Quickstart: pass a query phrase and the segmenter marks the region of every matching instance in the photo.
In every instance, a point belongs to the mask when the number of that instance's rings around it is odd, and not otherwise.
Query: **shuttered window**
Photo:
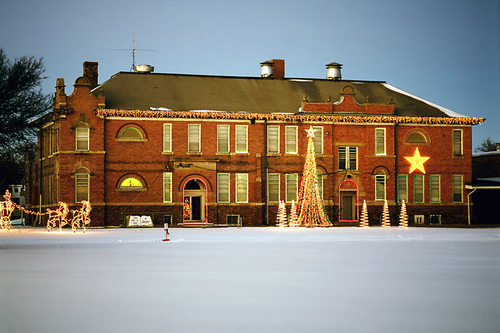
[[[84,200],[88,201],[89,199],[89,173],[76,173],[75,176],[75,192],[76,202],[79,203],[83,201]]]
[[[432,203],[439,203],[441,200],[441,196],[440,198],[441,193],[440,182],[440,175],[431,175],[429,176],[430,190],[430,194],[429,201]]]
[[[454,129],[452,134],[453,146],[453,156],[457,157],[459,156],[463,156],[463,139],[462,130],[458,129]]]
[[[163,201],[164,203],[168,203],[172,202],[172,173],[170,172],[164,172],[163,175]]]
[[[339,170],[357,170],[357,147],[340,146],[338,149],[339,161]]]
[[[292,154],[296,154],[297,152],[297,130],[298,130],[297,126],[286,126],[285,129],[286,150],[286,153]]]
[[[201,135],[201,125],[197,124],[189,124],[188,127],[188,152],[201,152],[201,141],[200,143]]]
[[[163,152],[172,152],[172,136],[171,134],[172,124],[164,123],[163,126]]]
[[[229,153],[229,146],[230,148],[229,139],[229,125],[217,125],[217,152],[220,153]]]
[[[89,149],[89,128],[87,127],[76,127],[75,131],[76,133],[76,150],[79,151],[88,151]]]
[[[378,155],[386,155],[386,129],[384,128],[376,128],[375,131],[375,154]]]
[[[280,174],[276,173],[269,173],[268,176],[268,201],[271,202],[278,202],[280,199]]]
[[[248,151],[248,126],[246,125],[237,125],[235,126],[236,132],[235,136],[236,144],[236,153],[247,153]]]
[[[386,198],[386,175],[384,174],[377,174],[379,175],[375,175],[375,200],[385,200]]]
[[[408,176],[406,175],[398,175],[397,178],[397,199],[398,203],[403,201],[408,202]]]
[[[230,174],[228,173],[218,173],[217,176],[217,202],[222,203],[229,203],[230,201]]]
[[[462,202],[463,200],[463,175],[459,175],[455,174],[457,175],[453,175],[452,183],[453,201],[454,202]]]
[[[298,174],[286,174],[286,201],[290,203],[293,199],[296,203],[297,202],[298,192]]]
[[[314,126],[313,129],[317,130],[315,131],[314,144],[315,154],[319,155],[323,154],[323,127],[319,126]]]
[[[236,202],[239,203],[247,203],[248,201],[248,174],[236,174]]]
[[[267,129],[267,146],[268,144],[267,151],[269,153],[279,153],[279,126],[268,126]]]
[[[425,201],[424,194],[424,175],[414,175],[413,180],[414,203],[422,203]]]

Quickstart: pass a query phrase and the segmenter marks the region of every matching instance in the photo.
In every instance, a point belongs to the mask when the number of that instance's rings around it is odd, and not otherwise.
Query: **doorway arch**
[[[351,179],[345,179],[339,186],[339,222],[355,222],[359,220],[359,189],[357,183]]]
[[[205,181],[200,178],[194,177],[189,179],[184,183],[183,190],[183,224],[187,224],[194,223],[192,224],[208,223],[207,213],[208,211],[208,205],[207,201],[208,195],[208,187]]]

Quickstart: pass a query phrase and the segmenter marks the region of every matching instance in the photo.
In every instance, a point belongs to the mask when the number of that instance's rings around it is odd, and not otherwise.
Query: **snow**
[[[462,115],[450,110],[438,105],[424,99],[405,91],[401,89],[386,83],[382,83],[382,85],[391,90],[418,100],[438,109],[444,113],[451,117],[468,117],[463,115]]]
[[[500,229],[393,228],[264,228],[170,229],[171,242],[162,242],[164,229],[92,229],[74,234],[69,230],[48,233],[45,229],[16,227],[12,231],[0,231],[0,332],[344,332],[496,332],[500,324],[500,259]]]

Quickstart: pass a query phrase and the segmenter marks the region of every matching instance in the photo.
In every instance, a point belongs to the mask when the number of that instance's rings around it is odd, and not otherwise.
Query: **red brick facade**
[[[53,115],[41,122],[39,134],[39,150],[37,158],[30,166],[29,191],[29,204],[31,209],[39,209],[40,191],[43,209],[56,206],[58,201],[68,202],[73,208],[78,206],[76,195],[76,174],[89,174],[88,193],[93,209],[91,215],[93,226],[124,226],[126,215],[151,215],[155,225],[162,225],[165,215],[172,215],[174,225],[183,225],[183,204],[187,182],[196,178],[201,186],[201,218],[191,221],[199,224],[224,225],[228,214],[240,215],[244,226],[275,225],[278,202],[267,202],[268,186],[268,174],[280,174],[279,199],[286,199],[286,174],[302,174],[307,142],[305,130],[311,126],[322,127],[323,152],[317,155],[317,166],[323,176],[323,195],[328,216],[335,226],[357,224],[363,199],[369,206],[370,225],[378,225],[384,200],[376,200],[376,180],[385,176],[385,187],[383,192],[390,207],[392,224],[396,226],[400,205],[397,201],[397,175],[406,175],[409,221],[413,225],[415,215],[424,215],[423,225],[430,224],[430,215],[441,215],[441,225],[467,224],[466,192],[463,185],[471,180],[471,125],[389,121],[345,122],[305,120],[293,116],[256,119],[240,116],[229,116],[225,119],[209,119],[177,116],[172,117],[111,116],[95,112],[105,107],[105,96],[95,96],[89,91],[97,83],[96,68],[75,81],[73,93],[67,97],[64,92],[64,80],[58,79]],[[357,101],[354,90],[346,85],[339,101],[327,101],[320,103],[302,102],[302,114],[354,114],[394,116],[394,106],[389,102],[383,105]],[[423,175],[419,170],[409,175],[409,163],[404,157],[413,155],[418,146],[421,155],[431,157],[426,163],[423,181],[423,202],[415,202],[415,175]],[[188,152],[188,128],[189,124],[199,124],[201,129],[201,152]],[[217,198],[217,174],[229,174],[230,203],[220,203]],[[217,153],[217,125],[229,125],[229,153]],[[236,153],[236,125],[246,125],[248,129],[248,152]],[[237,203],[236,174],[248,174],[247,203]],[[279,126],[279,153],[267,153],[267,131],[270,126]],[[286,153],[286,126],[297,126],[297,153]],[[76,131],[78,127],[89,128],[89,150],[77,150]],[[143,135],[141,140],[120,140],[120,132],[127,127],[135,127]],[[439,200],[431,203],[430,175],[439,175]],[[453,148],[453,130],[461,130],[462,153],[454,157]],[[164,124],[171,124],[171,152],[163,152]],[[130,176],[140,180],[144,188],[120,188],[121,181]],[[171,202],[164,202],[164,173],[171,173]],[[339,168],[345,147],[349,147],[354,166]],[[453,175],[461,175],[461,200],[453,195]],[[384,134],[383,153],[376,154],[376,132]],[[410,134],[419,132],[426,142],[408,143]],[[346,205],[350,205],[350,212],[340,211]]]

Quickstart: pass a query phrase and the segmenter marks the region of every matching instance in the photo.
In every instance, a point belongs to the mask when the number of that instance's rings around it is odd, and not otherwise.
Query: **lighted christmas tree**
[[[282,227],[286,227],[287,225],[287,218],[285,202],[280,200],[277,215],[277,226]]]
[[[319,226],[332,226],[325,212],[319,189],[314,148],[314,133],[315,131],[312,126],[307,131],[308,142],[306,158],[299,191],[298,206],[299,213],[298,218],[298,225],[310,227]]]
[[[294,200],[292,200],[290,213],[289,220],[289,226],[298,226],[298,225],[297,206]]]
[[[387,200],[385,200],[384,207],[383,206],[382,221],[382,227],[390,227],[391,225],[389,212]]]
[[[405,201],[403,199],[399,218],[399,227],[407,228],[408,226],[408,219],[406,207]]]
[[[360,218],[360,227],[368,227],[369,225],[368,215],[367,208],[366,200],[364,200]]]

